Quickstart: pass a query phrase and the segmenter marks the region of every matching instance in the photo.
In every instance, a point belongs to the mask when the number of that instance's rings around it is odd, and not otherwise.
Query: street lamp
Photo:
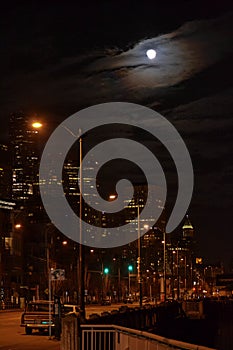
[[[180,298],[180,270],[179,266],[180,268],[179,263],[179,249],[177,246],[177,300],[181,299]]]
[[[163,275],[164,279],[164,303],[166,300],[166,233],[164,228],[163,233],[163,255],[164,265],[163,263],[164,277]]]
[[[33,122],[32,125],[33,128],[38,129],[39,129],[43,126],[42,123],[41,123],[37,121],[38,122]]]
[[[174,254],[176,254],[176,251],[174,250],[172,250],[172,282],[171,280],[172,284],[172,299],[174,300],[175,297],[174,292]]]
[[[18,229],[19,229],[23,226],[20,224],[15,224],[15,228]]]
[[[51,303],[52,299],[52,292],[51,275],[50,256],[51,236],[51,234],[49,238],[48,235],[52,232],[48,229],[51,229],[53,233],[54,228],[52,224],[53,223],[48,223],[47,225],[46,223],[45,234],[45,241],[46,255],[47,271],[48,285],[48,289],[49,307],[49,338],[51,339],[52,332],[51,328],[52,318],[52,307]],[[50,245],[49,242],[48,237],[49,239],[50,237]]]
[[[142,281],[141,264],[141,244],[140,227],[140,213],[139,202],[137,206],[137,210],[138,228],[138,274],[139,292],[139,304],[141,308],[142,306]]]
[[[79,186],[80,188],[80,197],[79,218],[80,216],[79,225],[80,235],[79,240],[80,244],[79,245],[79,266],[80,292],[80,313],[85,319],[85,287],[84,283],[85,265],[85,248],[82,244],[82,226],[83,206],[82,196],[83,188],[83,182],[82,155],[82,137],[80,137],[79,140],[79,159],[80,165],[79,163],[80,182]]]
[[[109,200],[114,200],[118,197],[117,196],[116,194],[112,194],[110,195],[109,196]]]

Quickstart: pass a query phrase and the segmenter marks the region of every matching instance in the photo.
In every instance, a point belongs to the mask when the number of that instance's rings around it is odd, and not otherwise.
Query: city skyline
[[[16,157],[18,155],[20,165],[22,166],[21,158],[29,158],[29,171],[28,173],[26,164],[24,164],[22,176],[23,174],[23,179],[28,183],[27,187],[21,189],[21,192],[18,192],[18,187],[20,187],[21,183],[17,183],[15,179],[15,173],[14,169],[15,165],[13,156],[12,171],[13,181],[12,186],[12,190],[13,200],[16,199],[20,202],[24,203],[26,209],[27,207],[26,201],[30,199],[30,211],[36,211],[37,205],[33,209],[33,198],[37,200],[37,196],[38,174],[37,170],[38,166],[38,162],[30,165],[31,157],[33,160],[35,146],[38,146],[38,139],[31,140],[31,132],[27,131],[30,129],[34,135],[33,127],[31,124],[31,120],[27,115],[20,112],[19,114],[15,113],[11,115],[11,121],[14,119],[19,117],[19,121],[16,125],[15,131],[11,129],[11,137],[13,142],[13,146],[12,150]],[[79,203],[78,173],[79,165],[76,156],[71,160],[67,159],[64,165],[64,186],[65,192],[71,202],[73,209],[79,210],[77,206]],[[94,215],[91,210],[88,215],[89,222],[96,222],[97,226],[104,224],[104,226],[110,224],[110,226],[116,224],[116,217],[106,217],[105,213],[101,212],[99,218]],[[134,203],[134,199],[126,212],[125,211],[126,218],[119,216],[119,220],[122,224],[125,219],[125,222],[132,222],[132,225],[137,225],[137,220],[130,217],[138,214],[133,214],[135,205]],[[199,248],[196,252],[197,256],[201,255],[205,264],[214,263],[219,263],[224,261],[224,259],[219,259],[214,261],[209,258],[205,254],[201,254],[201,249]],[[185,217],[178,227],[174,233],[174,238],[180,235],[182,230],[182,226],[185,219]],[[152,222],[152,218],[148,219],[148,223],[150,222],[151,226],[150,227],[158,225],[159,227],[161,219],[165,220],[164,214],[160,217],[158,222]],[[21,148],[20,143],[17,143],[17,139],[20,138],[20,142],[22,142],[22,133],[28,134],[24,141],[26,147]],[[143,193],[146,189],[145,185],[140,185],[136,184],[134,189],[138,189]],[[29,142],[35,143],[31,151],[28,147]],[[34,193],[30,188],[36,184],[36,192]],[[146,198],[146,193],[139,199],[145,202]],[[83,181],[90,182],[89,178],[85,179],[85,176]],[[161,201],[155,197],[155,203],[159,202]],[[109,192],[103,191],[103,193],[106,197],[106,193],[111,193]],[[27,197],[22,197],[22,194],[27,194]],[[146,229],[140,228],[146,232],[149,227]],[[36,159],[40,158],[39,152]],[[88,213],[88,207],[84,211]],[[91,196],[86,193],[84,196]],[[141,221],[141,225],[146,224]],[[104,223],[107,219],[108,224]],[[17,150],[20,146],[20,152]],[[31,166],[33,171],[31,175]],[[29,198],[28,196],[28,186],[29,190]],[[126,207],[129,203],[125,203]],[[163,221],[163,225],[165,225],[165,221]],[[17,190],[14,193],[14,188]],[[98,219],[101,222],[97,223]],[[110,173],[111,173],[111,168],[109,169]],[[22,129],[25,127],[24,132]],[[94,216],[89,218],[90,215]],[[12,196],[8,195],[9,199],[10,197]],[[171,240],[173,235],[171,234]],[[1,147],[4,149],[6,147]],[[34,178],[32,175],[34,173]],[[118,176],[116,174],[116,179]],[[93,182],[93,179],[90,180]],[[18,197],[15,195],[18,194]],[[14,181],[16,182],[14,185]],[[84,171],[85,174],[85,168]]]
[[[6,142],[7,126],[6,118],[13,112],[22,108],[30,115],[37,114],[40,119],[44,120],[50,130],[69,115],[84,107],[98,103],[120,100],[141,103],[157,110],[172,122],[184,139],[190,152],[193,163],[195,176],[195,189],[189,211],[196,228],[196,234],[200,243],[202,255],[213,261],[223,260],[226,265],[232,258],[232,249],[233,239],[231,234],[230,211],[232,207],[232,107],[232,83],[230,78],[232,50],[231,8],[226,4],[218,5],[211,3],[210,7],[204,4],[198,9],[198,3],[191,6],[192,12],[182,1],[173,17],[174,4],[166,10],[162,4],[143,6],[135,6],[135,15],[127,32],[127,17],[132,7],[127,4],[121,14],[120,5],[72,5],[70,9],[58,4],[55,8],[50,4],[45,7],[41,5],[16,6],[15,10],[5,9],[5,18],[2,25],[5,30],[5,44],[7,49],[1,57],[3,65],[6,69],[2,76],[3,92],[3,101],[0,116],[2,123],[1,139]],[[149,63],[145,55],[145,49],[154,46],[157,50],[157,62]],[[12,18],[21,24],[23,18],[29,20],[18,27],[18,33],[15,28],[8,29],[5,22]],[[82,14],[89,15],[87,23],[81,19]],[[87,29],[89,21],[93,21],[92,28]],[[46,19],[46,11],[53,16]],[[96,10],[94,15],[90,10],[90,6]],[[43,26],[39,23],[40,18],[44,19]],[[118,19],[113,20],[113,11]]]

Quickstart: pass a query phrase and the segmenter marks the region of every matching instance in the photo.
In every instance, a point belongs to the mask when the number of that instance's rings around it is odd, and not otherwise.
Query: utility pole
[[[83,182],[82,175],[82,137],[80,137],[79,142],[80,168],[79,167],[80,181],[80,185],[79,183],[80,191],[80,210],[79,214],[80,218],[79,223],[80,234],[79,241],[80,242],[79,247],[79,277],[80,289],[79,287],[80,295],[80,312],[81,316],[85,318],[85,285],[84,281],[85,275],[85,248],[83,244],[82,246],[82,224],[83,210],[82,189],[82,180]]]
[[[180,274],[179,267],[180,269],[179,262],[179,250],[177,245],[177,300],[181,299],[180,298]]]
[[[163,273],[164,277],[163,275],[164,289],[164,303],[166,300],[166,233],[164,228],[163,235],[163,242],[164,246],[163,247]]]
[[[139,292],[139,304],[141,308],[142,306],[142,279],[141,262],[141,244],[140,227],[140,218],[139,201],[138,203],[137,209],[138,227],[138,274]]]
[[[50,245],[48,241],[48,236],[50,224],[46,224],[45,233],[45,237],[46,255],[47,270],[48,280],[48,290],[49,308],[49,339],[51,339],[51,333],[52,313],[52,303],[51,305],[52,300],[51,281],[51,276],[50,257]],[[50,242],[51,244],[51,240],[50,238]]]

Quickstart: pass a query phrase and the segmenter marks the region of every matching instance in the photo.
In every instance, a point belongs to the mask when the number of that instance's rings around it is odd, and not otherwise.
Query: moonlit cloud
[[[133,90],[139,87],[145,87],[153,90],[157,88],[172,86],[190,78],[203,70],[219,61],[225,56],[233,52],[233,46],[229,46],[229,41],[233,41],[233,32],[231,27],[233,16],[229,15],[218,19],[202,21],[195,21],[187,23],[182,26],[174,32],[149,39],[141,41],[132,48],[122,53],[108,56],[95,60],[88,68],[88,69],[94,80],[96,75],[107,82],[107,75],[110,74],[109,80],[114,83],[121,82],[122,86]],[[156,58],[152,61],[147,58],[146,51],[150,48],[155,49],[157,53]]]
[[[54,112],[62,113],[71,106],[74,113],[81,107],[104,102],[125,100],[149,105],[157,108],[163,99],[167,100],[174,87],[176,94],[178,85],[191,79],[228,56],[232,51],[233,31],[231,27],[233,14],[215,19],[189,22],[183,25],[175,31],[148,39],[140,41],[128,50],[124,51],[120,48],[102,50],[98,49],[79,53],[72,56],[64,56],[44,66],[34,69],[29,66],[27,72],[17,69],[9,73],[7,77],[2,79],[3,91],[7,97],[7,102],[11,102],[12,109],[25,104],[25,95],[28,104],[37,109],[39,105],[44,110],[49,109]],[[146,50],[153,47],[157,53],[155,60],[149,60],[146,55]]]

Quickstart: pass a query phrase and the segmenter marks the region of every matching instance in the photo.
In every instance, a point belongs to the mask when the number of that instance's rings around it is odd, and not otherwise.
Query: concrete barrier
[[[61,345],[61,350],[79,350],[80,348],[80,339],[81,333],[80,335],[79,319],[75,314],[71,314],[62,318],[62,324]]]

